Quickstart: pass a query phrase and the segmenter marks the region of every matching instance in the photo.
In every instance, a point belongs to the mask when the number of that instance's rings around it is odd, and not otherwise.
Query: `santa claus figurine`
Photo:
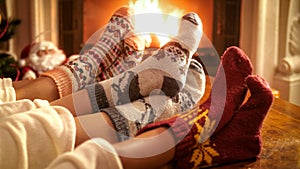
[[[34,79],[38,77],[41,73],[52,69],[57,66],[63,64],[66,60],[66,56],[62,50],[58,49],[56,45],[52,42],[48,41],[43,41],[34,43],[28,45],[22,50],[19,65],[21,69],[21,75],[20,79],[24,80],[25,79]]]

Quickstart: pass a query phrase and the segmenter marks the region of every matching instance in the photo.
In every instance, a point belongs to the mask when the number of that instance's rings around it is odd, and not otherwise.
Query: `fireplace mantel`
[[[265,0],[243,0],[241,18],[241,33],[240,46],[249,56],[254,66],[255,73],[261,75],[269,82],[271,86],[280,92],[280,97],[293,103],[300,105],[300,79],[300,60],[299,33],[300,21],[299,17],[300,11],[300,4],[299,0],[275,0],[271,1]]]

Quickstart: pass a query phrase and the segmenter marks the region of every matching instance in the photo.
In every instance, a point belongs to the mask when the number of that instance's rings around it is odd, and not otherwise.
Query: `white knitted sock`
[[[202,24],[200,19],[196,13],[189,13],[182,17],[178,35],[171,40],[171,41],[158,50],[159,51],[135,67],[110,79],[103,81],[88,88],[89,93],[96,98],[97,102],[99,108],[125,104],[149,95],[152,91],[157,90],[159,95],[160,93],[169,97],[173,97],[179,93],[183,88],[186,81],[186,77],[191,58],[194,53],[197,49],[202,36]]]
[[[177,101],[180,106],[180,111],[178,112],[183,112],[193,108],[200,100],[203,96],[205,91],[206,79],[205,73],[201,64],[197,61],[193,59],[192,58],[191,63],[188,71],[186,83],[182,91],[177,94],[179,95],[175,97]]]
[[[205,80],[206,80],[204,71],[200,63],[192,59],[188,72],[187,77],[187,82],[183,89],[176,97],[172,98],[168,97],[164,95],[159,95],[154,91],[148,96],[137,100],[130,103],[119,105],[114,107],[104,108],[99,111],[104,112],[109,116],[112,121],[117,132],[119,141],[127,140],[129,138],[135,136],[138,130],[139,130],[148,124],[166,119],[171,117],[181,112],[187,111],[195,106],[202,97],[204,93],[205,87]],[[100,112],[95,109],[94,112]]]

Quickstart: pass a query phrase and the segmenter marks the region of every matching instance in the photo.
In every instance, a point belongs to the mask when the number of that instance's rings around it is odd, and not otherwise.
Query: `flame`
[[[129,5],[134,11],[135,14],[133,20],[135,27],[136,32],[148,33],[146,38],[150,39],[154,39],[158,41],[159,48],[169,41],[171,37],[177,35],[180,19],[184,12],[184,11],[179,9],[175,7],[172,7],[172,11],[167,11],[167,9],[163,7],[159,4],[159,0],[137,0],[134,2],[130,0]]]

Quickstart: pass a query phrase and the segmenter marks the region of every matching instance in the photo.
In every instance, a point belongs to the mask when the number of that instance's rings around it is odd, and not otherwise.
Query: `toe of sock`
[[[134,12],[133,9],[127,6],[123,6],[119,8],[114,12],[114,15],[126,16],[130,16],[133,15]]]
[[[247,75],[248,75],[252,74],[253,68],[253,66],[249,58],[244,52],[243,50],[235,46],[234,46],[227,48],[222,57],[222,63],[225,68],[227,65],[231,72],[236,71],[243,73]]]
[[[201,20],[197,14],[193,12],[190,12],[186,14],[181,18],[184,20],[186,20],[190,22],[195,25],[201,25]]]

